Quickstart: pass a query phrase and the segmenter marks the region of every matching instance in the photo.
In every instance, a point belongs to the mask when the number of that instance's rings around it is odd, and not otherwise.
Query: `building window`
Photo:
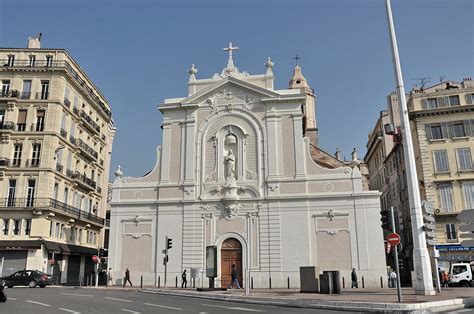
[[[21,99],[30,99],[31,91],[32,81],[30,80],[23,80],[23,86],[21,94]]]
[[[45,116],[45,111],[43,110],[39,110],[37,111],[36,126],[36,131],[39,132],[44,130]]]
[[[82,229],[79,229],[78,240],[79,243],[83,242],[82,241]]]
[[[469,171],[473,169],[472,164],[472,159],[470,151],[470,148],[460,148],[456,150],[458,162],[458,169],[460,172],[463,171]]]
[[[49,97],[49,81],[47,80],[42,80],[41,83],[41,88],[40,99],[43,100],[47,100]]]
[[[3,219],[3,225],[2,229],[3,235],[8,235],[9,231],[9,224],[10,220],[8,219]]]
[[[46,56],[46,67],[51,67],[53,63],[53,56]]]
[[[452,185],[449,183],[445,184],[439,184],[438,189],[440,204],[440,206],[443,212],[452,212],[453,210],[453,204],[454,204],[453,200],[452,189]]]
[[[429,109],[433,109],[438,107],[437,100],[437,98],[428,98],[427,101],[427,108]]]
[[[29,58],[29,65],[30,67],[34,67],[35,65],[36,60],[36,56],[34,55],[30,55]]]
[[[67,204],[68,204],[68,195],[69,189],[67,188],[65,188],[64,193],[64,203]]]
[[[20,235],[21,229],[21,219],[14,219],[13,222],[13,234],[16,235]]]
[[[31,229],[31,219],[25,219],[25,235],[30,235]]]
[[[431,125],[431,139],[442,139],[444,138],[441,125]]]
[[[460,122],[454,122],[452,125],[452,136],[455,137],[465,137],[466,135],[465,131],[464,124],[461,120]]]
[[[58,238],[59,238],[60,232],[59,234],[60,229],[60,225],[57,221],[56,223],[55,228],[55,237]]]
[[[50,221],[50,231],[49,236],[50,238],[53,237],[53,223],[54,222]]]
[[[14,207],[15,203],[16,185],[16,180],[14,179],[10,179],[9,182],[8,197],[7,202],[7,206],[10,207]]]
[[[447,240],[456,240],[457,238],[457,236],[455,224],[447,224],[445,225],[446,229],[446,236]]]
[[[450,106],[458,106],[460,105],[459,96],[457,95],[452,95],[454,96],[449,96],[449,102]]]
[[[28,180],[27,196],[26,205],[26,206],[30,207],[34,206],[35,189],[36,181],[34,180]]]
[[[74,241],[75,237],[74,228],[71,227],[70,230],[70,235],[69,239],[70,241]]]
[[[34,167],[38,167],[40,163],[41,145],[42,144],[33,144],[32,147],[32,153],[31,166]]]
[[[15,56],[16,55],[8,55],[8,56],[7,64],[4,65],[8,66],[14,66]]]
[[[0,129],[3,129],[3,127],[5,123],[5,112],[4,110],[0,110]]]
[[[449,172],[449,163],[448,159],[447,152],[446,150],[440,150],[438,151],[433,151],[433,157],[435,169],[435,173],[445,173]]]
[[[19,110],[17,124],[17,131],[25,131],[26,129],[26,128],[27,110]]]
[[[1,96],[3,97],[7,97],[9,93],[10,87],[10,80],[2,80],[2,92]]]
[[[474,209],[474,181],[470,181],[466,182],[462,182],[462,190],[464,202],[464,209]]]

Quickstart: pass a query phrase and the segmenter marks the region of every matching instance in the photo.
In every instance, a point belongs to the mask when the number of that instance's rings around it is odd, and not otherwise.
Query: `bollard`
[[[363,275],[362,278],[362,288],[365,288],[365,283]]]
[[[143,288],[143,275],[141,275],[140,282],[140,288]]]
[[[345,279],[346,278],[342,277],[342,282],[343,290],[345,287]]]
[[[254,287],[253,282],[253,277],[251,277],[251,289],[255,288]]]
[[[271,277],[269,277],[269,289],[272,289],[272,284]]]
[[[158,288],[160,288],[160,276],[158,276]]]
[[[178,286],[178,276],[176,276],[175,279],[175,288],[179,287]]]
[[[380,280],[381,288],[383,288],[383,279],[381,275]]]
[[[193,282],[192,286],[193,284],[193,288],[195,288],[195,278],[192,279]]]
[[[290,279],[291,278],[287,277],[287,286],[289,290],[290,288]]]

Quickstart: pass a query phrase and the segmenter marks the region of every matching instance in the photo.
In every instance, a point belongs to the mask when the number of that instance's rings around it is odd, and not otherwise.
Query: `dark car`
[[[34,288],[37,286],[43,288],[47,285],[52,284],[52,279],[51,275],[46,274],[42,272],[34,270],[25,270],[21,271],[18,271],[8,276],[3,278],[5,282],[5,286],[10,288],[14,286],[29,286],[30,288]]]

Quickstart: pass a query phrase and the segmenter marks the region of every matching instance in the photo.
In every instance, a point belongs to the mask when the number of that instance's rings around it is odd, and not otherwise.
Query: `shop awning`
[[[30,249],[34,249],[41,248],[41,241],[39,240],[0,240],[0,249],[5,250],[17,250]]]
[[[75,245],[69,244],[58,243],[56,242],[45,241],[43,242],[46,247],[48,251],[58,253],[74,254],[81,255],[96,255],[98,254],[97,249],[93,248]]]

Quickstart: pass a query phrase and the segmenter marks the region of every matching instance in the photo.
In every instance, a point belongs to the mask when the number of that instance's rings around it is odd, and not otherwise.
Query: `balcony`
[[[67,61],[59,60],[54,61],[38,60],[32,65],[29,60],[16,60],[12,66],[7,59],[0,60],[0,64],[3,64],[10,69],[11,68],[23,68],[28,69],[37,68],[35,69],[54,68],[64,70],[68,74],[69,74],[84,91],[106,116],[111,117],[111,112],[94,92],[91,87],[88,86],[85,80],[81,78],[79,74],[75,71]]]
[[[0,167],[6,167],[10,166],[10,160],[7,158],[2,158],[4,157],[0,158]]]
[[[91,130],[100,134],[100,127],[97,123],[93,121],[93,119],[82,110],[81,109],[80,114],[81,119],[85,121],[86,123],[85,125]]]
[[[67,108],[70,108],[71,103],[69,99],[65,97],[63,103]]]
[[[63,170],[63,165],[62,165],[58,163],[56,165],[56,171],[60,172],[61,174]]]
[[[4,122],[0,124],[0,132],[10,132],[14,130],[15,128],[15,124],[12,122]]]
[[[65,139],[67,139],[67,131],[65,129],[61,128],[60,132],[60,136],[64,138]]]
[[[85,153],[86,157],[88,157],[93,160],[97,160],[98,158],[98,153],[95,151],[88,145],[83,141],[80,139],[78,139],[77,144],[81,151]]]
[[[85,175],[84,174],[80,174],[78,171],[74,171],[76,172],[73,172],[71,178],[72,178],[81,185],[87,189],[91,190],[95,190],[96,188],[96,182]]]
[[[7,90],[9,91],[4,91],[0,92],[0,98],[19,98],[20,96],[20,92],[17,90]]]
[[[77,145],[77,139],[73,136],[71,135],[69,138],[71,143],[74,145]]]
[[[0,198],[0,208],[18,208],[22,209],[29,208],[33,209],[37,211],[46,210],[52,210],[58,213],[71,217],[75,219],[86,220],[91,222],[99,226],[103,226],[105,221],[104,219],[94,214],[84,211],[51,198]]]
[[[40,165],[40,159],[28,159],[26,163],[26,167],[39,167]]]

